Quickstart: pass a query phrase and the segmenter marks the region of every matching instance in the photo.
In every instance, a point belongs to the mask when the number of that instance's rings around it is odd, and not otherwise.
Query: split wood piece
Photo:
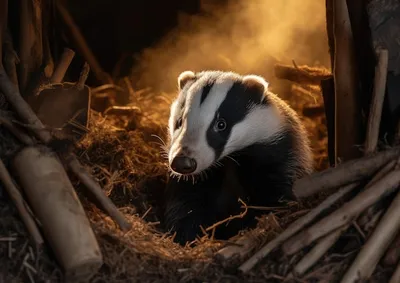
[[[276,64],[274,67],[274,72],[275,76],[279,79],[283,79],[287,80],[301,84],[308,84],[319,85],[321,81],[327,79],[333,75],[326,70],[320,68],[302,67],[292,66]]]
[[[1,159],[0,162],[0,180],[3,184],[4,187],[8,193],[11,199],[14,203],[29,233],[37,245],[42,245],[44,242],[43,238],[35,221],[26,206],[26,204],[20,192],[14,183],[12,178],[9,173],[5,165]]]
[[[22,0],[20,3],[20,13],[19,17],[20,21],[19,43],[19,51],[18,53],[20,58],[19,71],[19,82],[20,84],[19,89],[24,92],[33,74],[39,73],[43,60],[43,48],[42,25],[42,5],[43,0]]]
[[[336,242],[344,231],[348,229],[349,225],[345,225],[344,227],[341,227],[325,236],[319,240],[317,244],[312,248],[310,252],[305,255],[296,265],[293,270],[293,274],[296,276],[301,276],[319,260]]]
[[[69,67],[75,55],[74,51],[68,48],[64,48],[64,50],[55,70],[50,79],[51,84],[52,83],[60,83],[62,82],[67,70]]]
[[[350,267],[347,271],[342,279],[341,283],[360,282],[364,282],[368,280],[374,271],[377,264],[397,234],[400,230],[400,193],[399,191],[393,200],[388,209],[382,217],[374,231],[360,251]],[[400,170],[395,173],[400,175]]]
[[[335,211],[328,216],[322,219],[315,224],[303,231],[286,242],[282,247],[283,250],[286,255],[291,255],[302,249],[328,233],[344,225],[349,223],[362,212],[388,194],[397,189],[400,184],[400,170],[396,170],[387,174],[387,175],[370,187],[362,191],[351,200],[346,203],[340,208]]]
[[[105,194],[99,185],[87,174],[85,169],[79,162],[74,155],[69,155],[66,159],[69,168],[78,178],[85,186],[96,198],[100,203],[105,211],[114,219],[123,231],[127,231],[131,228],[131,224],[127,221],[123,215],[112,202]]]
[[[399,232],[396,238],[391,244],[385,256],[383,261],[386,266],[392,266],[399,262],[400,264],[400,234]]]
[[[51,143],[52,137],[48,129],[46,129],[40,120],[30,107],[21,96],[16,88],[9,79],[3,68],[0,66],[0,91],[2,91],[6,97],[8,101],[14,108],[19,116],[29,125],[33,126],[31,129],[44,144]],[[107,198],[109,200],[104,200],[104,194],[99,186],[87,172],[83,169],[78,160],[73,156],[74,163],[69,164],[71,171],[79,173],[78,178],[80,178],[83,183],[88,185],[90,190],[97,191],[96,196],[100,197],[99,202],[108,204],[106,208],[113,212],[113,215],[117,215],[118,217],[117,223],[122,225],[120,229],[126,230],[130,225],[125,219],[121,220],[123,217],[112,202]]]
[[[294,183],[293,190],[294,194],[299,198],[302,198],[310,196],[320,192],[342,186],[350,183],[359,181],[375,173],[383,166],[395,158],[400,155],[400,147],[395,147],[390,149],[376,153],[357,159],[347,161],[340,164],[335,167],[331,167],[323,171],[313,173],[298,180]]]
[[[353,184],[350,184],[340,189],[328,197],[317,206],[305,215],[294,222],[285,230],[274,239],[269,242],[239,267],[240,270],[245,273],[255,266],[259,261],[266,257],[269,253],[280,245],[289,238],[295,234],[302,229],[311,222],[324,211],[328,209],[340,199],[348,194],[355,188],[358,186],[358,182]]]
[[[396,283],[400,282],[400,262],[399,262],[393,274],[388,283]]]
[[[333,11],[334,23],[333,28],[334,36],[335,52],[333,70],[336,100],[335,107],[335,134],[336,142],[335,144],[337,157],[335,159],[345,161],[360,157],[361,153],[356,146],[364,142],[363,137],[362,127],[361,105],[359,99],[358,87],[359,83],[359,76],[351,24],[346,0],[337,0],[333,2]]]
[[[386,87],[386,83],[388,63],[388,51],[384,49],[377,50],[378,62],[375,68],[374,86],[372,95],[372,99],[369,112],[368,119],[366,134],[367,135],[365,143],[364,154],[368,155],[369,154],[375,152],[378,143],[380,122],[381,122],[382,110],[385,95]]]
[[[45,127],[29,105],[22,97],[19,92],[15,85],[11,82],[3,67],[0,65],[0,91],[3,93],[7,100],[17,113],[25,122],[33,127],[31,130],[42,142],[47,143],[51,141],[52,137],[49,131]]]
[[[102,68],[91,50],[87,44],[86,41],[81,32],[68,11],[63,5],[60,1],[56,1],[56,7],[61,16],[61,17],[70,30],[73,38],[76,43],[77,47],[80,51],[85,59],[89,64],[93,70],[96,77],[99,81],[105,84],[112,83],[112,79],[108,75]]]
[[[76,282],[88,278],[98,271],[103,262],[103,258],[96,238],[85,212],[63,167],[56,154],[51,151],[47,148],[42,146],[38,147],[27,147],[21,150],[15,157],[13,161],[13,168],[35,214],[42,225],[43,232],[65,272],[67,278],[74,278]]]

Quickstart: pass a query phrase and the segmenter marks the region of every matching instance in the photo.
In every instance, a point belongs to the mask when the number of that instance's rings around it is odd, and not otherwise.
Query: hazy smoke
[[[204,2],[202,6],[203,12],[201,16],[193,16],[181,15],[178,27],[155,46],[144,51],[138,58],[139,64],[133,72],[133,79],[139,87],[150,87],[167,92],[176,90],[176,79],[179,73],[189,69],[195,71],[207,69],[232,70],[241,73],[253,73],[265,76],[268,81],[273,81],[273,64],[278,62],[288,64],[295,60],[297,64],[320,65],[330,68],[329,58],[325,26],[325,0],[233,0],[223,7],[205,2],[218,2],[213,0]]]

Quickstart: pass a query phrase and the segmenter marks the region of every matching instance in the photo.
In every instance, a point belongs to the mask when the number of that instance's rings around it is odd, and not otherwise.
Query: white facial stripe
[[[228,141],[221,156],[225,156],[235,151],[260,141],[269,141],[279,138],[279,134],[285,125],[285,121],[277,108],[273,106],[264,107],[260,106],[255,106],[253,110],[247,115],[245,119],[233,127]]]

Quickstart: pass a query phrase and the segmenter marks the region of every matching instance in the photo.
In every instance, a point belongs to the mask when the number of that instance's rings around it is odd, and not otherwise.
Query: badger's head
[[[177,175],[197,175],[214,165],[223,158],[239,150],[258,142],[266,142],[279,132],[283,124],[282,118],[279,110],[267,94],[268,83],[261,77],[254,75],[248,75],[242,76],[231,72],[213,71],[206,71],[196,74],[190,70],[179,74],[178,81],[179,94],[171,106],[169,122],[169,145],[168,156],[170,169]]]

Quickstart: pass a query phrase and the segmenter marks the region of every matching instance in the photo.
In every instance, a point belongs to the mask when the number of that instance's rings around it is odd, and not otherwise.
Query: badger
[[[171,104],[168,125],[168,138],[166,151],[168,158],[168,165],[171,177],[166,185],[164,211],[164,227],[170,232],[175,234],[174,241],[183,245],[194,240],[198,236],[202,236],[206,228],[229,217],[243,213],[244,208],[251,206],[275,206],[281,204],[283,200],[294,200],[292,185],[296,178],[300,178],[313,171],[313,163],[312,152],[308,135],[297,113],[283,100],[269,90],[269,84],[262,76],[250,74],[243,75],[233,72],[208,70],[195,73],[188,70],[181,73],[178,77],[178,95]],[[249,208],[244,217],[238,217],[216,228],[214,237],[218,239],[228,239],[244,229],[252,227],[256,224],[256,218],[262,211]]]

